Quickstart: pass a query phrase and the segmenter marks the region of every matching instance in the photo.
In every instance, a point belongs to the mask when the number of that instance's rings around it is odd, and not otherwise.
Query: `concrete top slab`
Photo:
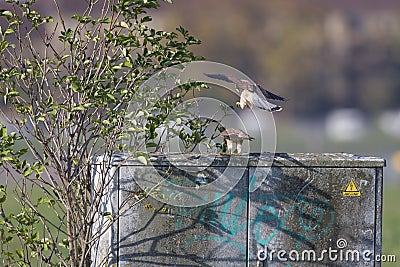
[[[199,167],[204,167],[208,166],[213,167],[223,166],[240,167],[301,167],[350,168],[369,167],[373,168],[378,167],[385,167],[386,163],[385,159],[371,156],[365,156],[347,153],[257,153],[234,155],[230,156],[226,155],[187,153],[188,154],[161,154],[151,154],[148,160],[148,165],[159,166],[167,166],[173,164],[174,166]],[[128,154],[121,153],[115,154],[110,158],[103,155],[97,156],[93,159],[93,164],[99,164],[108,161],[113,165],[128,166],[145,166],[142,162],[133,157],[129,157]]]

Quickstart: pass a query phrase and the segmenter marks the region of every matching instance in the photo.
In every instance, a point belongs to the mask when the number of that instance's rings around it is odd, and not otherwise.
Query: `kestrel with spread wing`
[[[241,90],[240,101],[235,104],[243,109],[247,106],[251,109],[255,106],[261,109],[266,110],[271,112],[278,111],[282,110],[282,107],[268,102],[265,98],[269,99],[282,101],[286,101],[286,99],[267,90],[260,85],[245,79],[239,79],[233,76],[229,76],[221,74],[210,74],[204,73],[204,75],[211,78],[216,79],[235,84],[236,87],[240,92]]]
[[[233,145],[236,144],[236,148],[238,155],[239,153],[240,155],[242,146],[243,140],[254,140],[254,138],[242,131],[243,130],[233,128],[229,128],[219,134],[221,135],[219,136],[223,137],[226,142],[227,146],[227,153],[232,153],[233,151]]]

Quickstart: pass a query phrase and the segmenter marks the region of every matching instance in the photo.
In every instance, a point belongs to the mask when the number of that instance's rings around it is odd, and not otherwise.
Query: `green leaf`
[[[72,111],[84,111],[85,109],[86,108],[82,105],[79,105],[74,107],[73,106]]]
[[[33,240],[38,239],[39,235],[38,232],[34,232],[31,236],[30,239]]]
[[[9,97],[14,97],[19,95],[19,92],[15,91],[16,90],[12,90],[8,92],[7,95]]]
[[[50,95],[47,101],[46,105],[49,106],[54,103],[54,99],[52,95]]]
[[[23,176],[26,177],[30,176],[33,172],[32,168],[30,167],[26,168],[27,169],[23,172]]]
[[[78,82],[74,81],[71,86],[71,88],[74,92],[78,92],[80,87],[80,84]]]
[[[11,28],[9,28],[4,32],[4,36],[5,35],[11,34],[15,32],[15,30]]]
[[[141,21],[143,23],[152,21],[152,18],[150,16],[146,16],[142,18]]]
[[[6,201],[7,197],[5,194],[4,195],[0,197],[0,203],[4,203]]]
[[[105,24],[107,24],[111,22],[111,18],[103,18],[105,19],[100,19],[99,22]]]
[[[147,163],[147,159],[143,156],[138,156],[137,159],[139,162],[145,165],[149,164]]]
[[[132,68],[133,66],[133,64],[129,61],[125,61],[123,64],[124,67]]]
[[[0,131],[1,136],[0,137],[4,138],[8,136],[7,131],[8,130],[4,127],[2,127]]]
[[[9,20],[12,16],[13,18],[13,15],[11,11],[7,10],[0,10],[1,17],[2,16],[6,16]]]
[[[16,249],[16,254],[20,257],[18,258],[23,258],[24,256],[23,251],[18,249]]]
[[[157,147],[157,144],[153,142],[148,142],[147,144],[146,142],[146,147],[149,148],[153,147]]]
[[[107,93],[107,97],[114,101],[116,100],[115,96],[109,93]]]
[[[58,243],[59,246],[67,248],[69,244],[68,239],[62,239],[61,243]]]
[[[55,109],[53,109],[47,112],[47,113],[52,115],[56,115],[57,114],[57,110]]]
[[[61,60],[65,60],[67,58],[71,56],[68,54],[64,54],[61,58]]]
[[[129,26],[125,21],[121,21],[120,24],[121,27],[125,28],[129,28]]]
[[[136,115],[135,117],[137,118],[143,116],[144,114],[144,113],[141,109]]]
[[[125,119],[129,119],[133,116],[134,112],[133,111],[125,115]]]
[[[4,40],[0,41],[0,52],[4,50],[10,45],[9,42],[8,42]]]

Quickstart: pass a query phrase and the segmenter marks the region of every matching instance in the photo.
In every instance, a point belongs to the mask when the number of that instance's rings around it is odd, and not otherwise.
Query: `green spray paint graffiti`
[[[320,238],[328,234],[334,223],[334,209],[329,203],[323,200],[314,199],[310,199],[303,195],[276,195],[272,196],[263,196],[258,199],[263,200],[267,203],[259,208],[255,220],[251,220],[251,224],[254,224],[254,235],[259,245],[265,246],[269,244],[271,241],[279,232],[283,232],[291,236],[297,240],[296,246],[303,242],[310,242],[315,239]],[[281,217],[276,207],[268,204],[273,201],[289,201],[292,200],[298,200],[291,204],[284,214]],[[276,225],[275,230],[266,237],[262,237],[262,224]],[[293,229],[293,225],[288,223],[291,216],[298,217],[296,222],[300,229]],[[293,224],[293,219],[289,221]]]
[[[333,206],[326,200],[311,198],[305,195],[258,195],[254,197],[248,193],[248,190],[242,190],[239,196],[237,191],[229,193],[216,203],[204,207],[190,208],[179,208],[176,224],[176,229],[181,229],[183,226],[184,218],[191,218],[196,222],[210,229],[209,234],[205,235],[200,235],[181,241],[182,246],[189,247],[194,244],[201,241],[210,240],[223,243],[228,245],[242,255],[246,255],[248,244],[246,238],[262,247],[267,247],[280,232],[288,235],[296,241],[294,250],[302,244],[312,246],[312,241],[326,236],[333,227],[335,215]]]

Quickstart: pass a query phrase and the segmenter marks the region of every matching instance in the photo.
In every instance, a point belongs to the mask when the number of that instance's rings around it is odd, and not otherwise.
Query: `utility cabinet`
[[[112,180],[99,213],[107,211],[113,213],[130,199],[133,203],[105,233],[92,250],[92,266],[239,266],[381,266],[375,257],[381,254],[382,240],[382,190],[384,159],[343,153],[263,153],[237,156],[223,156],[190,154],[174,160],[174,155],[155,155],[150,158],[150,164],[146,165],[122,155],[114,155],[110,162],[114,167],[108,175]],[[157,192],[157,186],[145,188],[136,181],[152,180],[152,173],[168,176],[168,183],[200,190],[206,185],[216,180],[222,172],[226,179],[240,173],[239,179],[224,194],[214,195],[216,200],[203,205],[170,205],[164,192]],[[98,167],[105,158],[97,157],[94,161],[94,186],[99,173]],[[226,172],[230,159],[241,159],[230,165],[230,172]],[[147,192],[151,192],[145,199],[140,198]],[[101,222],[93,227],[101,227]]]

